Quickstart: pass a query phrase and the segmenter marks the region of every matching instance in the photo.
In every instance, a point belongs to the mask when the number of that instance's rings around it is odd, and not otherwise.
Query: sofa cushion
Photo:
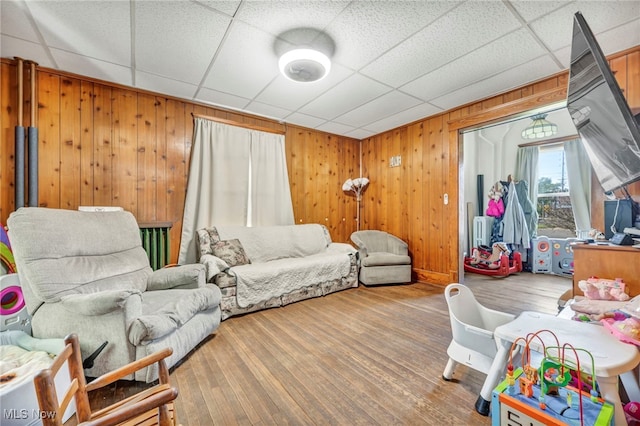
[[[219,241],[213,244],[213,254],[224,261],[231,267],[238,265],[243,265],[251,263],[245,252],[245,251],[241,243],[238,239],[233,239],[229,240],[225,240]]]
[[[317,224],[304,224],[302,225],[266,226],[254,227],[230,226],[216,226],[218,233],[222,240],[239,239],[251,263],[261,263],[279,259],[303,257],[324,252],[332,241],[325,226]]]
[[[400,265],[406,265],[411,264],[411,258],[407,255],[398,255],[390,253],[382,252],[370,253],[360,261],[363,266],[377,266]]]

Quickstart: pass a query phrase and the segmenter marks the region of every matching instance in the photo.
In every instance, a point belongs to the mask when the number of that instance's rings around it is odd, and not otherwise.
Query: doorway
[[[575,138],[577,133],[564,102],[553,104],[505,117],[497,118],[489,122],[480,122],[475,125],[461,129],[459,135],[460,168],[459,185],[459,210],[460,214],[459,227],[460,262],[459,269],[460,282],[464,282],[464,257],[470,254],[473,247],[477,246],[476,238],[487,238],[486,229],[481,236],[473,235],[474,218],[479,217],[486,219],[486,211],[489,200],[489,191],[497,181],[507,181],[509,176],[515,176],[516,157],[519,146],[532,142],[521,137],[523,129],[532,123],[531,115],[545,113],[547,120],[557,125],[558,133],[537,140],[533,143],[544,147],[555,141],[561,149],[563,141]],[[545,168],[541,170],[541,175],[548,174],[551,183],[556,184],[555,180],[561,181],[553,188],[559,190],[568,188],[562,185],[563,173],[562,164],[558,163],[560,174],[548,172],[548,162],[544,162]],[[554,234],[549,236],[559,237],[570,236],[565,234],[574,230],[558,231],[554,230]],[[483,223],[486,228],[490,222],[482,219],[474,219]],[[545,235],[549,230],[544,228],[539,235]]]

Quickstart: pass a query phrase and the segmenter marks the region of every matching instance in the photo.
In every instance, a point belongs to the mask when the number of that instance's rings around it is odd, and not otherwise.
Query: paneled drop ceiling
[[[361,139],[466,103],[493,95],[568,69],[574,12],[581,10],[606,55],[640,45],[640,1],[326,1],[214,0],[206,1],[102,0],[73,1],[1,0],[1,57],[30,59],[43,66],[248,113],[345,136]],[[285,33],[296,28],[311,28],[329,36],[335,44],[330,75],[318,82],[303,84],[287,81],[278,71],[278,46],[294,45]]]

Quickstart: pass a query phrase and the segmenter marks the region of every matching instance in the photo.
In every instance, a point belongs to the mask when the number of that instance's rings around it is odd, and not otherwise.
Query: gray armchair
[[[360,265],[359,280],[366,285],[373,285],[397,283],[406,283],[411,282],[411,259],[408,253],[408,245],[400,239],[392,235],[382,231],[372,230],[365,230],[352,233],[351,239],[358,248],[360,256]]]
[[[87,376],[96,377],[165,348],[172,348],[173,354],[165,360],[168,367],[173,366],[219,326],[221,293],[217,286],[206,284],[204,265],[194,264],[152,271],[147,255],[141,244],[139,229],[133,215],[128,212],[87,212],[41,208],[22,208],[11,214],[8,220],[9,233],[27,310],[32,315],[32,336],[40,338],[61,338],[74,332],[80,337],[82,357],[86,358],[104,342],[109,342],[90,368],[84,371]],[[157,365],[136,372],[129,379],[150,382],[158,377]]]

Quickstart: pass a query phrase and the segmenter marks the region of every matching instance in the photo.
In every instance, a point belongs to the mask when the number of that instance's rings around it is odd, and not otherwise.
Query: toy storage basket
[[[515,319],[514,315],[489,309],[478,303],[470,289],[462,284],[454,283],[447,286],[445,290],[445,296],[448,306],[453,338],[447,350],[449,357],[443,376],[446,380],[450,380],[457,363],[464,364],[478,371],[487,374],[497,352],[497,344],[494,337],[494,330],[499,326],[507,323]]]

